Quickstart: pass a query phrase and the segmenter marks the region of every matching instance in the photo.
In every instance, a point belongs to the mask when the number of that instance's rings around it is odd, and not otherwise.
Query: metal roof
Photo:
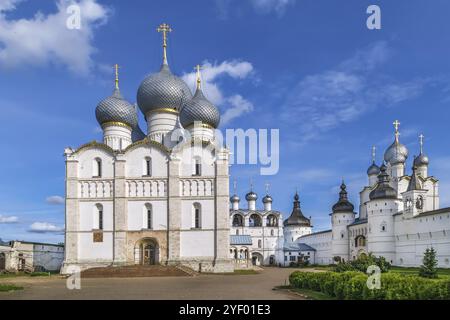
[[[284,251],[317,251],[314,248],[304,243],[294,243],[294,244],[286,246],[283,247]]]
[[[252,245],[252,239],[250,235],[230,235],[230,244],[233,245]]]

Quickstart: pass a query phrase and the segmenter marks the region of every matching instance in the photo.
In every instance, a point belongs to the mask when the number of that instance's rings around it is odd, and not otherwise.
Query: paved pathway
[[[0,300],[9,299],[49,299],[53,300],[74,299],[158,299],[167,300],[174,299],[178,300],[189,299],[199,300],[206,299],[236,299],[240,300],[251,299],[261,300],[268,299],[302,299],[298,295],[282,290],[271,290],[276,286],[283,285],[288,282],[289,275],[295,269],[267,268],[257,275],[202,275],[194,277],[164,277],[142,278],[120,278],[82,279],[81,290],[66,290],[66,280],[58,277],[44,278],[16,278],[1,279],[2,283],[14,283],[25,287],[24,290],[6,293],[0,293]]]

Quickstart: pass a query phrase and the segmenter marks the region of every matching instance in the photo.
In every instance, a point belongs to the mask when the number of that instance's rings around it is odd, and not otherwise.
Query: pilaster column
[[[229,245],[230,231],[229,192],[229,151],[224,148],[218,151],[216,163],[215,200],[215,204],[216,210],[215,215],[215,240],[216,260],[229,260]]]
[[[71,156],[72,152],[71,150],[66,150],[66,177],[65,186],[66,190],[65,201],[65,259],[64,264],[78,263],[78,242],[79,220],[78,188],[78,161]]]
[[[125,174],[125,168],[126,162],[123,155],[117,155],[114,164],[114,192],[113,215],[114,224],[113,225],[113,250],[114,264],[119,265],[126,264],[126,241],[127,219],[127,201],[125,193],[125,187],[126,183]]]
[[[168,264],[176,264],[180,259],[180,240],[181,218],[181,208],[180,185],[180,166],[181,160],[176,157],[171,157],[168,162],[168,186],[167,190],[168,202]]]

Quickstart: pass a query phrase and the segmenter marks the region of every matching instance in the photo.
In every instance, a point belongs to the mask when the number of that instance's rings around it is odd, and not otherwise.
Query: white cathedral
[[[422,152],[414,161],[414,169],[411,175],[406,175],[405,169],[408,151],[399,141],[398,124],[394,143],[387,150],[385,156],[386,165],[379,167],[373,163],[368,172],[370,184],[362,190],[358,218],[347,198],[346,186],[342,183],[339,201],[333,207],[331,216],[332,230],[312,233],[311,219],[303,215],[298,194],[294,198],[292,214],[284,222],[281,212],[272,210],[272,197],[268,194],[262,199],[263,210],[257,209],[257,194],[251,190],[246,196],[248,206],[244,209],[239,207],[240,197],[229,195],[229,150],[216,144],[215,132],[220,122],[219,110],[202,93],[199,67],[197,71],[197,86],[194,95],[184,81],[171,72],[167,59],[167,34],[172,30],[164,23],[157,30],[163,34],[163,62],[159,72],[147,76],[142,82],[137,93],[137,104],[147,123],[147,135],[138,126],[138,109],[123,98],[120,92],[117,65],[115,87],[113,94],[100,102],[96,109],[96,117],[103,130],[103,142],[90,142],[76,149],[66,148],[65,257],[61,273],[70,273],[73,266],[83,269],[98,267],[154,264],[184,266],[203,272],[230,272],[236,269],[265,265],[283,266],[307,260],[311,263],[330,264],[335,256],[347,260],[369,252],[384,256],[395,265],[413,266],[420,265],[424,249],[432,245],[437,250],[440,266],[449,267],[450,249],[450,208],[439,210],[438,181],[428,175],[428,159]]]

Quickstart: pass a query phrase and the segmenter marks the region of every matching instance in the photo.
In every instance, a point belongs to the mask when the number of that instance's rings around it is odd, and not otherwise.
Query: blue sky
[[[218,105],[226,120],[221,128],[276,128],[280,130],[280,172],[274,176],[260,176],[257,165],[236,165],[231,168],[232,178],[237,180],[239,194],[243,199],[251,178],[261,199],[264,194],[264,183],[270,183],[275,208],[288,215],[291,209],[293,195],[298,187],[304,214],[312,217],[317,230],[328,228],[330,207],[337,200],[338,186],[344,176],[354,205],[358,205],[358,191],[365,185],[372,144],[378,147],[377,162],[381,161],[383,152],[393,140],[393,120],[401,121],[401,140],[410,149],[409,172],[413,155],[418,153],[418,133],[425,134],[425,150],[431,160],[430,173],[441,179],[441,206],[450,205],[450,143],[447,130],[450,113],[450,48],[448,14],[450,3],[444,0],[424,1],[393,1],[257,0],[127,1],[81,0],[82,30],[67,30],[65,8],[73,1],[53,0],[0,0],[0,149],[0,238],[58,242],[64,239],[60,231],[64,224],[64,209],[59,197],[64,196],[64,166],[63,151],[66,146],[77,146],[102,137],[94,115],[96,103],[111,93],[113,86],[112,64],[121,64],[121,92],[134,104],[138,86],[146,74],[157,71],[161,62],[161,36],[154,31],[161,22],[170,23],[174,30],[169,39],[169,61],[172,71],[189,80],[195,64],[204,63],[205,94]],[[366,9],[372,3],[381,7],[382,30],[368,30]]]

